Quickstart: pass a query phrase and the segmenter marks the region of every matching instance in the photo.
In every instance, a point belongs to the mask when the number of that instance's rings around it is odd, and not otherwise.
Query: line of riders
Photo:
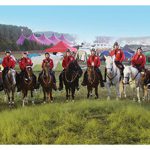
[[[94,48],[91,49],[91,54],[87,60],[87,66],[91,66],[94,67],[99,77],[99,79],[101,87],[104,87],[104,82],[106,82],[107,69],[105,67],[105,71],[104,80],[101,72],[99,68],[100,68],[101,63],[100,59],[98,55],[96,55],[96,52]],[[22,55],[22,57],[19,62],[19,65],[21,72],[17,74],[16,78],[17,92],[21,91],[21,85],[23,77],[26,77],[26,72],[25,70],[27,66],[31,66],[33,65],[32,61],[28,56],[28,52],[24,52]],[[124,67],[122,63],[124,61],[125,57],[124,53],[119,47],[119,45],[116,41],[113,46],[113,50],[110,51],[110,56],[114,56],[115,54],[115,62],[116,66],[120,69],[121,74],[123,77],[123,73]],[[141,52],[143,52],[141,47],[139,47],[134,55],[131,60],[131,65],[139,70],[139,72],[143,71],[145,69],[146,59],[145,55]],[[5,57],[3,58],[2,65],[4,68],[2,72],[2,79],[4,82],[5,78],[5,77],[9,69],[12,68],[12,69],[15,67],[16,63],[14,56],[11,55],[11,51],[7,50],[5,53]],[[71,62],[75,60],[75,58],[72,54],[72,52],[68,49],[66,52],[66,54],[63,59],[62,63],[63,71],[60,73],[59,78],[59,88],[57,88],[61,91],[63,88],[63,76],[65,71],[70,63]],[[52,74],[53,80],[53,89],[57,91],[55,75],[53,69],[54,65],[53,61],[50,57],[50,54],[46,52],[45,54],[45,58],[42,63],[42,69],[45,62],[49,63],[50,71],[51,76]],[[39,87],[39,79],[43,72],[42,71],[39,75],[38,81],[35,75],[33,73],[34,89],[38,89]],[[81,84],[82,86],[86,86],[87,84],[88,77],[87,73],[87,69],[84,74],[83,82]],[[78,91],[79,89],[79,84],[77,81],[76,88]],[[1,89],[5,89],[5,85],[2,84],[2,85]]]

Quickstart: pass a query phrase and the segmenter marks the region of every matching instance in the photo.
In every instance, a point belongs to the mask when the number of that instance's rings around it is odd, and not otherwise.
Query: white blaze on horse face
[[[124,84],[128,84],[127,83],[130,77],[130,73],[129,66],[125,66],[124,70],[123,74],[124,72],[124,81],[123,79]]]
[[[13,85],[16,85],[16,71],[12,69],[10,70],[12,77],[13,81]]]

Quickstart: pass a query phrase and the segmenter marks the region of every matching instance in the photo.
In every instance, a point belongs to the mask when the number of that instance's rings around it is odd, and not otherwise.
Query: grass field
[[[103,89],[99,88],[99,99],[95,101],[94,97],[90,99],[86,99],[87,92],[85,87],[80,87],[80,91],[76,92],[75,98],[75,102],[65,102],[65,91],[61,91],[53,92],[54,99],[54,103],[46,104],[41,104],[43,98],[43,94],[40,88],[34,95],[34,98],[32,99],[28,97],[30,103],[24,108],[21,107],[22,96],[17,94],[15,96],[16,105],[14,109],[9,109],[3,92],[0,93],[0,119],[1,117],[0,126],[0,144],[150,144],[150,104],[146,103],[139,104],[132,101],[132,99],[134,94],[129,87],[128,90],[128,98],[117,101],[115,99],[115,90],[112,86],[112,99],[109,101],[106,100],[107,94],[106,88]],[[56,77],[58,82],[59,71],[62,69],[60,65],[56,69]],[[40,66],[35,66],[34,70],[37,76],[41,69]],[[35,105],[32,105],[31,100],[35,100]],[[104,67],[102,65],[102,70]]]

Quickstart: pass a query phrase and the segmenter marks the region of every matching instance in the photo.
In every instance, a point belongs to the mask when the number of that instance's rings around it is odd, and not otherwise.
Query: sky
[[[34,32],[39,31],[51,31],[63,33],[68,33],[72,34],[77,35],[79,41],[86,41],[90,42],[94,40],[96,36],[105,36],[124,37],[128,37],[133,36],[131,37],[142,36],[150,36],[150,6],[0,6],[0,24],[8,24],[22,26],[26,26]]]

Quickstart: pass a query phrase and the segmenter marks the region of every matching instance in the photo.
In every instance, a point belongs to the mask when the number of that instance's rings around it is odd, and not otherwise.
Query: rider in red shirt
[[[139,71],[140,72],[144,70],[145,70],[146,58],[146,56],[142,53],[142,49],[140,46],[137,50],[137,51],[134,56],[133,56],[131,60],[131,64],[132,66],[137,68]]]
[[[120,69],[121,76],[123,76],[123,73],[124,67],[122,63],[124,61],[125,57],[124,53],[119,47],[119,46],[118,42],[115,42],[113,46],[113,50],[110,52],[110,56],[115,56],[115,62],[116,66]],[[105,77],[104,82],[106,82],[106,78],[107,70],[105,67]]]
[[[62,62],[62,66],[64,68],[60,75],[59,75],[59,89],[61,91],[63,89],[63,82],[62,79],[63,79],[63,74],[64,74],[64,72],[67,68],[70,63],[70,62],[74,61],[76,59],[71,55],[71,52],[70,49],[67,49],[66,54],[64,57]],[[77,88],[78,89],[78,87]],[[78,83],[77,83],[78,84]],[[78,85],[77,86],[78,86]]]
[[[54,83],[53,85],[53,89],[56,90],[57,90],[56,81],[55,74],[56,73],[52,70],[54,66],[53,59],[50,58],[50,54],[47,52],[45,54],[45,58],[42,63],[42,69],[43,67],[45,62],[48,62],[49,63],[50,71],[51,76],[52,75]],[[42,71],[39,75],[38,81],[40,82],[40,78],[43,72]]]
[[[23,76],[26,76],[26,67],[28,66],[32,66],[33,65],[32,61],[28,56],[28,52],[24,52],[23,54],[22,52],[22,57],[19,62],[19,66],[21,71],[19,75],[17,75],[17,91],[18,93],[21,89],[21,81],[23,80]],[[37,88],[36,77],[33,73],[34,88],[36,89]]]
[[[91,50],[91,55],[89,57],[87,61],[87,66],[93,66],[98,74],[99,75],[99,79],[100,81],[101,87],[104,87],[103,78],[101,72],[99,68],[101,63],[100,60],[99,56],[96,55],[96,52],[94,48]],[[87,84],[87,69],[84,74],[84,76],[82,84],[84,86],[88,85]]]
[[[5,53],[5,57],[3,58],[2,65],[4,68],[2,72],[2,77],[3,81],[4,81],[6,73],[7,73],[10,68],[14,69],[13,68],[15,67],[16,63],[16,62],[12,56],[11,55],[11,51],[9,50],[8,49]]]

